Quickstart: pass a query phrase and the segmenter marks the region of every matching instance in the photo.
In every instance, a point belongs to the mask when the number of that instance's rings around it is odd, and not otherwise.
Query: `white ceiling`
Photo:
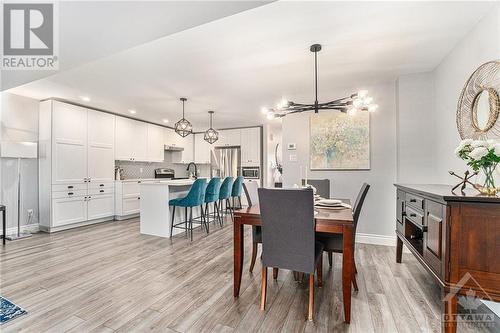
[[[59,23],[59,70],[63,71],[146,42],[159,38],[249,9],[265,4],[268,0],[260,1],[58,1]],[[1,73],[1,90],[7,89],[57,73],[57,71],[6,71]]]
[[[313,58],[308,49],[312,43],[322,43],[323,49],[319,54],[320,101],[343,96],[331,96],[328,91],[334,87],[359,86],[375,82],[393,80],[402,74],[433,70],[464,35],[471,30],[494,4],[490,2],[302,2],[275,2],[174,34],[96,61],[14,89],[9,92],[40,99],[56,97],[79,102],[78,96],[84,95],[92,98],[88,105],[130,115],[128,109],[138,110],[134,117],[160,123],[165,118],[170,119],[170,126],[180,117],[181,103],[177,100],[184,95],[189,99],[186,105],[186,118],[193,122],[196,131],[205,129],[208,121],[207,110],[215,110],[215,126],[221,128],[262,124],[266,121],[260,113],[260,106],[274,104],[283,96],[297,102],[313,102]]]

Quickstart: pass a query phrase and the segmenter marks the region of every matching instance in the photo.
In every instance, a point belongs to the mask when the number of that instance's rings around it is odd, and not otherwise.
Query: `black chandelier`
[[[180,136],[185,137],[192,133],[192,125],[184,116],[185,111],[184,108],[184,104],[187,100],[188,99],[183,97],[179,99],[182,101],[182,119],[175,123],[174,128],[175,132],[180,135]]]
[[[215,143],[218,139],[218,132],[212,128],[212,117],[214,113],[214,111],[208,111],[210,118],[210,123],[209,121],[210,126],[208,130],[205,131],[204,136],[204,140],[211,144]]]
[[[314,53],[315,67],[315,99],[314,104],[300,104],[284,99],[274,108],[262,108],[262,113],[266,114],[269,119],[280,118],[290,114],[314,110],[315,114],[322,110],[334,110],[353,115],[360,111],[365,111],[374,112],[379,107],[375,104],[372,104],[373,98],[367,96],[367,90],[362,90],[349,96],[334,100],[329,102],[323,103],[318,103],[318,85],[317,62],[317,54],[321,49],[321,44],[315,44],[310,46],[310,51]]]

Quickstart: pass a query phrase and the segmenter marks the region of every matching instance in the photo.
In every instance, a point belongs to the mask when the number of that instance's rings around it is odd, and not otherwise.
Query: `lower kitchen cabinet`
[[[126,180],[124,181],[117,181],[115,185],[115,218],[119,220],[124,219],[131,218],[139,215],[140,209],[140,184],[145,180]]]
[[[113,192],[109,194],[100,194],[88,196],[87,201],[87,216],[88,220],[91,220],[103,218],[110,217],[114,216],[114,197]]]
[[[85,196],[80,196],[78,197],[71,197],[55,199],[52,200],[52,213],[53,217],[52,222],[52,226],[56,227],[82,222],[87,220],[87,204]]]

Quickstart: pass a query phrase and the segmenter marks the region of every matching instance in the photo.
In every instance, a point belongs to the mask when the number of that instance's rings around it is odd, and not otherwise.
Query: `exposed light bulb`
[[[358,99],[354,99],[352,105],[355,107],[353,108],[358,108],[362,106],[363,105],[363,101],[361,99],[357,98]]]
[[[374,112],[378,109],[378,105],[377,104],[373,104],[373,105],[368,106],[368,111],[370,112]]]
[[[267,119],[271,120],[275,118],[275,117],[274,113],[270,112],[267,114]]]
[[[365,97],[363,101],[365,105],[368,105],[372,103],[373,101],[373,97]]]
[[[353,107],[354,108],[350,108],[347,110],[347,114],[351,116],[353,116],[357,114],[357,108]]]
[[[279,109],[284,108],[288,106],[288,102],[287,100],[283,98],[277,105],[278,110]]]
[[[262,115],[263,114],[267,114],[269,111],[267,107],[262,107],[261,110]]]
[[[368,92],[367,90],[360,90],[357,95],[359,96],[357,97],[363,98],[367,96]]]
[[[182,123],[181,126],[182,129],[186,129],[187,125],[184,123]]]

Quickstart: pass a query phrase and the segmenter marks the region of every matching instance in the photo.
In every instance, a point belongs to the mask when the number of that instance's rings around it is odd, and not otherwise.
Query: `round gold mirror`
[[[462,139],[468,138],[475,139],[496,139],[500,138],[500,122],[499,118],[500,110],[500,99],[499,95],[500,85],[500,61],[492,61],[482,65],[474,72],[466,83],[463,89],[459,100],[457,112],[457,127]]]

